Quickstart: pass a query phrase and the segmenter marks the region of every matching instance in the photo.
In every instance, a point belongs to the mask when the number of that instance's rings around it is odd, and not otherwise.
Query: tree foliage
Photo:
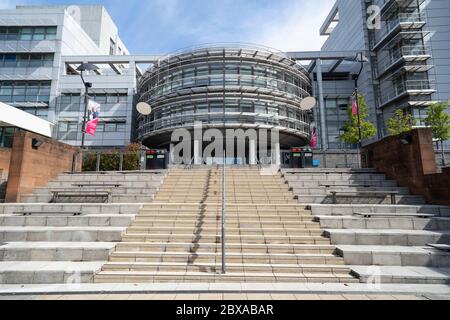
[[[393,135],[398,135],[405,132],[412,131],[413,127],[417,122],[411,114],[405,114],[403,110],[401,109],[397,109],[394,114],[394,116],[389,119],[388,122],[387,129],[389,134],[395,136]]]
[[[439,141],[445,141],[450,139],[450,116],[447,111],[447,103],[443,102],[441,103],[437,103],[430,106],[427,112],[427,116],[425,120],[426,125],[432,128],[433,132],[433,137]]]
[[[358,117],[357,115],[353,116],[352,113],[352,106],[350,102],[348,110],[349,121],[344,124],[344,133],[339,136],[339,140],[343,141],[344,143],[351,144],[356,144],[359,142]],[[368,139],[374,137],[376,134],[376,128],[371,122],[367,121],[368,113],[368,107],[363,95],[358,94],[358,100],[360,115],[361,132],[361,136],[362,140]]]
[[[113,151],[95,152],[89,152],[84,154],[83,159],[83,171],[96,171],[97,165],[97,161],[98,153],[100,156],[100,162],[99,171],[118,171],[120,168],[120,157],[121,151],[117,150],[111,150]],[[125,151],[123,151],[123,159],[122,170],[127,171],[133,171],[140,170],[140,153],[141,145],[137,143],[133,143],[128,145]]]

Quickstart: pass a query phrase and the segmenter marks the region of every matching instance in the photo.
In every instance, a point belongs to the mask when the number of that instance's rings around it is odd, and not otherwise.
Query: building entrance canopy
[[[53,124],[40,118],[18,109],[4,103],[0,103],[0,127],[16,127],[24,130],[42,135],[48,137],[52,137]]]

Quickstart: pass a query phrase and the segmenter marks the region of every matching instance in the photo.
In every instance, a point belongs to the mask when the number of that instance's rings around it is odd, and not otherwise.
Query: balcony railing
[[[375,47],[379,45],[379,43],[386,39],[391,32],[396,29],[403,24],[425,24],[426,21],[422,14],[418,13],[399,13],[397,18],[390,20],[386,20],[384,26],[375,36]]]
[[[430,94],[434,92],[434,83],[429,80],[409,80],[397,83],[393,83],[392,90],[388,91],[381,92],[381,104],[382,106],[400,97],[405,94]]]
[[[378,65],[378,77],[382,74],[393,65],[399,62],[403,59],[407,59],[409,57],[417,58],[422,57],[431,56],[431,47],[427,46],[404,46],[396,50],[390,52],[388,57],[380,61]]]

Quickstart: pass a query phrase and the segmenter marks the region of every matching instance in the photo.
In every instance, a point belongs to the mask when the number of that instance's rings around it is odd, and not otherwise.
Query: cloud
[[[0,5],[0,9],[14,9],[16,4],[15,1],[11,0],[1,0]]]
[[[322,0],[318,1],[298,1],[284,7],[278,16],[274,16],[269,20],[261,21],[262,26],[260,36],[256,38],[259,43],[284,51],[306,51],[311,50],[315,51],[320,49],[326,38],[319,35],[319,30],[323,22],[334,4],[335,0]]]

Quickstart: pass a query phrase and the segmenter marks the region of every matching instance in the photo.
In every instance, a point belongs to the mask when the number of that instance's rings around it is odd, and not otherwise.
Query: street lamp
[[[358,123],[358,130],[359,142],[358,147],[361,148],[362,137],[361,128],[361,121],[359,104],[358,91],[358,81],[363,69],[364,65],[365,62],[369,62],[369,59],[365,56],[364,56],[363,52],[359,52],[354,58],[344,58],[345,61],[360,62],[360,68],[359,72],[355,76],[355,93],[357,109]]]
[[[89,100],[89,90],[92,86],[92,82],[86,82],[83,76],[83,72],[86,71],[95,71],[99,69],[96,65],[89,63],[82,63],[77,69],[77,71],[80,71],[80,75],[85,88],[85,100],[84,113],[82,125],[82,134],[81,149],[84,149],[85,140],[86,128],[87,112]]]

